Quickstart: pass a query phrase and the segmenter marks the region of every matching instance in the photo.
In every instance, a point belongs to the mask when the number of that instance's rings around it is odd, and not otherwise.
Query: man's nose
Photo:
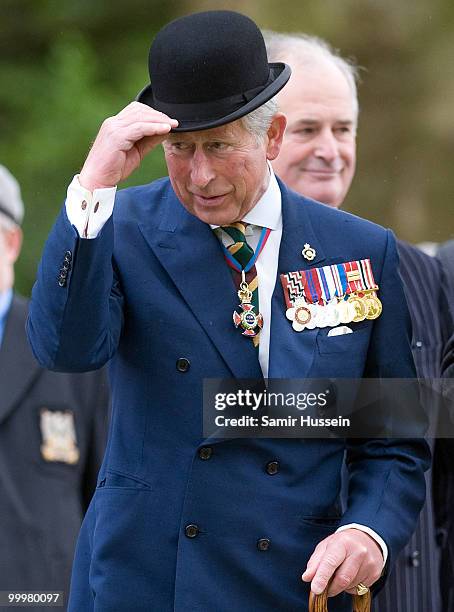
[[[316,146],[314,152],[316,157],[322,158],[327,161],[331,162],[338,157],[339,154],[338,143],[334,135],[330,129],[325,129],[320,132],[317,139]]]
[[[191,163],[191,181],[196,187],[204,188],[216,177],[210,160],[203,150],[196,150],[193,155]]]

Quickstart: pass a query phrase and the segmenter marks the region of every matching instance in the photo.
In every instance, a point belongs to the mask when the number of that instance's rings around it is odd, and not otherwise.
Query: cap
[[[0,165],[0,213],[18,225],[21,225],[24,215],[24,206],[21,195],[19,184],[6,167]]]

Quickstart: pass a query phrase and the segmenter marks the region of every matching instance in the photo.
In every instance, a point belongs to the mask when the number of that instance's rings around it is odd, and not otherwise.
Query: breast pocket
[[[366,353],[369,341],[369,327],[358,329],[356,329],[351,333],[335,336],[329,336],[321,330],[317,337],[317,346],[320,354],[354,353],[359,351],[364,354]]]

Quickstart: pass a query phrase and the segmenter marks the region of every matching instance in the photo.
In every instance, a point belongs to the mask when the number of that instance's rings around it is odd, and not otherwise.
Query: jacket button
[[[199,531],[199,527],[194,524],[190,524],[185,527],[185,535],[189,538],[194,538],[198,535]]]
[[[414,550],[409,556],[409,565],[416,568],[420,566],[420,553],[418,550]]]
[[[211,458],[213,451],[211,447],[201,447],[198,452],[199,458],[202,460],[207,460]]]
[[[279,469],[279,462],[277,461],[272,461],[266,464],[266,472],[270,475],[274,475],[278,473]]]
[[[270,547],[271,543],[269,539],[265,538],[262,538],[257,541],[257,546],[258,550],[263,551],[267,551]]]
[[[190,361],[186,358],[182,357],[178,359],[176,363],[176,367],[178,371],[184,373],[188,371],[190,367]]]
[[[71,262],[72,258],[72,254],[69,250],[65,252],[65,256],[64,257],[65,261],[70,262]]]

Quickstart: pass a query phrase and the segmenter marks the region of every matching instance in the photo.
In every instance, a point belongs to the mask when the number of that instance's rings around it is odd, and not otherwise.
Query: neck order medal
[[[235,310],[233,314],[233,321],[236,328],[242,328],[242,335],[253,337],[259,333],[263,326],[263,317],[260,312],[256,313],[254,305],[251,303],[252,297],[252,293],[249,288],[248,284],[245,279],[245,273],[243,269],[242,274],[242,281],[238,292],[238,296],[241,302],[239,306],[243,309],[241,313],[239,313]]]

